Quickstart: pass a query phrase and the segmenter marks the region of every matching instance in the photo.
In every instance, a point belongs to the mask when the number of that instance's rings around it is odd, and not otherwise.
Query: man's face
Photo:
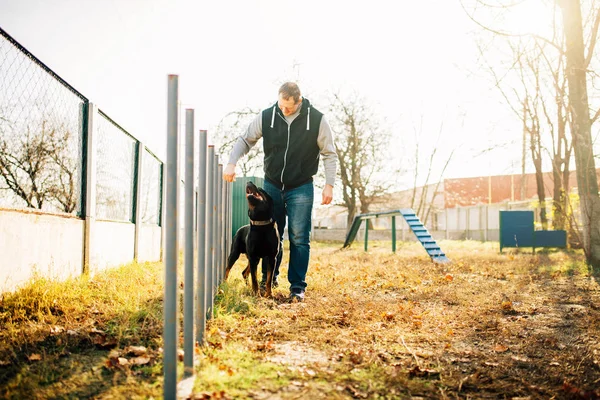
[[[289,97],[288,99],[284,99],[282,95],[280,94],[279,96],[278,105],[282,112],[283,112],[284,116],[288,116],[293,114],[297,111],[299,106],[300,106],[301,102],[295,103],[293,97]]]

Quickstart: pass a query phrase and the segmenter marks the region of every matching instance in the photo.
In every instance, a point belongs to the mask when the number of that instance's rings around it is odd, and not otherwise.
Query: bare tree
[[[569,92],[569,109],[571,116],[571,132],[574,147],[583,231],[583,245],[588,263],[595,268],[600,267],[600,200],[591,133],[591,127],[593,120],[590,116],[589,103],[587,89],[587,70],[594,51],[600,20],[600,10],[597,11],[595,21],[590,36],[590,43],[587,56],[585,51],[583,27],[581,13],[581,5],[579,0],[560,0],[559,4],[562,10],[566,48],[567,77]]]
[[[333,93],[330,106],[328,118],[335,135],[342,189],[343,205],[348,209],[348,230],[357,212],[368,213],[370,204],[379,196],[389,191],[392,183],[389,177],[394,175],[394,168],[387,157],[390,141],[390,133],[382,127],[380,121],[364,99],[355,94],[343,99],[341,93]]]
[[[522,37],[533,38],[533,42],[539,49],[542,42],[558,54],[556,68],[550,68],[555,90],[563,89],[561,74],[566,63],[566,78],[568,90],[566,95],[556,95],[557,111],[549,120],[556,120],[557,136],[552,136],[556,143],[554,147],[553,168],[555,179],[561,172],[559,167],[562,162],[568,162],[567,156],[571,155],[561,130],[566,127],[568,119],[575,157],[581,213],[583,225],[583,239],[584,249],[588,263],[595,267],[600,266],[600,201],[591,134],[591,126],[597,119],[600,114],[600,109],[591,118],[587,90],[588,73],[593,76],[589,69],[593,56],[600,24],[600,7],[592,1],[587,5],[589,9],[585,14],[591,17],[585,25],[582,17],[580,0],[554,0],[548,3],[554,6],[551,18],[556,22],[557,6],[562,10],[562,24],[554,24],[551,38],[533,34],[518,35],[489,28],[479,22],[468,12],[469,17],[479,25],[496,36],[508,38]],[[567,188],[566,183],[567,168],[563,163],[563,188],[555,188],[554,193],[555,199],[559,196],[561,191]],[[475,0],[477,6],[490,7],[481,0]],[[505,3],[497,8],[505,10],[511,8]],[[547,51],[542,51],[541,55],[547,61]],[[587,36],[587,54],[584,40]],[[549,115],[547,107],[543,112]],[[564,63],[559,57],[564,57]],[[561,209],[563,203],[559,201]],[[518,4],[513,2],[510,6]]]
[[[70,213],[76,210],[78,204],[77,171],[76,161],[80,157],[73,157],[70,153],[69,145],[73,134],[63,127],[51,127],[47,120],[43,120],[38,130],[32,131],[28,125],[24,134],[17,134],[6,132],[8,124],[4,124],[0,137],[0,175],[8,190],[24,201],[26,206],[31,208],[42,209],[45,204],[52,202],[62,211]]]
[[[445,162],[434,188],[434,192],[429,196],[430,181],[434,170],[434,164],[437,159],[436,155],[440,146],[440,140],[442,136],[444,124],[442,120],[440,124],[438,136],[429,156],[426,175],[420,195],[417,197],[417,188],[419,177],[419,166],[420,144],[424,137],[423,132],[423,114],[421,117],[419,131],[415,131],[415,165],[413,177],[413,191],[411,201],[411,208],[415,209],[415,204],[418,198],[418,202],[415,213],[421,217],[423,224],[427,224],[428,219],[431,212],[434,208],[435,200],[439,194],[438,190],[443,178],[445,172],[453,156],[455,149],[452,150]]]
[[[245,107],[243,109],[231,112],[224,116],[219,123],[214,136],[217,146],[219,154],[226,156],[230,153],[235,143],[238,139],[245,131],[254,118],[260,113],[259,109]],[[243,176],[250,176],[254,175],[262,168],[264,156],[263,148],[259,143],[251,149],[247,155],[239,160],[237,165],[241,170]]]

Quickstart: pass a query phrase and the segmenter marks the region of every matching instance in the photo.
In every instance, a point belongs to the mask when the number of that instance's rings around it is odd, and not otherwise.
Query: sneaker
[[[292,289],[292,290],[289,297],[290,302],[294,303],[295,302],[300,302],[304,301],[305,293],[303,290],[299,289]]]

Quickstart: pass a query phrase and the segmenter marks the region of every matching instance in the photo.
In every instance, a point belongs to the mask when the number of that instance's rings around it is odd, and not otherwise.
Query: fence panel
[[[81,211],[82,151],[84,117],[88,100],[59,77],[0,28],[0,207],[33,208],[53,212],[62,212],[79,215]]]
[[[159,225],[160,221],[161,193],[162,171],[162,162],[146,149],[144,155],[142,168],[143,172],[142,181],[142,189],[141,194],[142,198],[141,205],[141,217],[142,223],[146,224]]]
[[[96,218],[132,222],[133,216],[134,175],[136,158],[136,140],[101,111],[96,122],[97,147],[97,185],[96,208]]]

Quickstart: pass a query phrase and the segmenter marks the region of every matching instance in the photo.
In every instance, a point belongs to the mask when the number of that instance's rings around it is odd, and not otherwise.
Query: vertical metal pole
[[[198,202],[197,217],[198,227],[197,242],[198,251],[197,262],[198,266],[197,271],[197,299],[196,322],[196,342],[201,346],[204,342],[204,335],[206,327],[206,273],[207,269],[206,256],[206,238],[207,188],[207,130],[200,130],[199,141],[198,196]]]
[[[187,378],[193,374],[194,342],[194,188],[195,184],[194,177],[194,155],[195,151],[194,134],[194,109],[186,109],[185,116],[186,141],[185,142],[185,197],[184,201],[185,207],[185,249],[184,257],[185,261],[184,278],[184,374]]]
[[[449,239],[449,229],[448,222],[449,224],[448,213],[448,208],[445,208],[445,239]]]
[[[484,241],[486,241],[486,243],[489,239],[489,207],[487,204],[485,207],[485,234]]]
[[[214,180],[215,176],[214,172],[215,162],[215,150],[213,145],[209,145],[207,158],[208,162],[207,171],[207,205],[206,220],[207,224],[206,235],[206,292],[205,292],[207,308],[206,313],[206,318],[210,319],[213,312],[213,303],[212,299],[213,289],[213,274],[214,236],[213,200],[214,198]]]
[[[164,312],[164,354],[163,358],[164,366],[164,399],[176,399],[176,392],[177,330],[177,275],[178,253],[178,212],[177,214],[179,185],[178,172],[178,117],[177,113],[178,93],[178,75],[169,75],[168,80],[167,151],[166,225],[165,283]]]
[[[141,210],[142,194],[142,183],[144,147],[143,143],[138,141],[136,150],[137,154],[137,159],[134,190],[135,196],[133,204],[134,204],[134,208],[133,213],[135,226],[134,237],[134,260],[139,262],[140,240],[140,234],[142,226],[142,214]]]
[[[365,221],[365,233],[364,250],[365,252],[368,251],[368,240],[369,224],[369,220],[367,219],[363,221]]]
[[[218,172],[219,156],[215,153],[214,157],[213,180],[213,184],[212,214],[213,223],[212,227],[213,231],[213,245],[212,249],[213,257],[212,276],[211,297],[212,313],[214,317],[214,302],[218,284],[217,277],[218,255],[217,251],[218,243],[218,220],[217,216],[218,202],[218,189],[219,185],[218,178]]]
[[[466,235],[465,239],[470,239],[470,217],[471,209],[472,208],[468,207],[464,210],[466,210]]]
[[[84,247],[82,265],[82,273],[89,273],[92,262],[92,257],[93,235],[96,212],[96,142],[94,128],[95,118],[98,114],[95,104],[89,103],[87,109],[87,128],[85,132],[86,145],[85,150],[85,184],[82,190],[84,195],[83,214],[85,219],[84,232]]]
[[[231,212],[230,205],[230,191],[231,185],[229,182],[225,182],[224,187],[225,185],[225,233],[224,238],[225,242],[225,246],[223,254],[224,254],[224,263],[223,268],[225,269],[227,262],[227,258],[230,246],[231,237],[230,234],[230,221]]]
[[[394,216],[392,216],[392,250],[395,254],[396,250],[396,217]]]
[[[218,222],[218,238],[219,238],[217,247],[218,251],[218,255],[217,274],[218,274],[217,287],[222,281],[223,262],[224,236],[224,232],[223,213],[224,209],[223,204],[223,192],[224,182],[222,177],[223,173],[223,165],[219,163],[217,174],[218,189],[217,193],[218,199],[217,204],[218,208],[217,212]]]

